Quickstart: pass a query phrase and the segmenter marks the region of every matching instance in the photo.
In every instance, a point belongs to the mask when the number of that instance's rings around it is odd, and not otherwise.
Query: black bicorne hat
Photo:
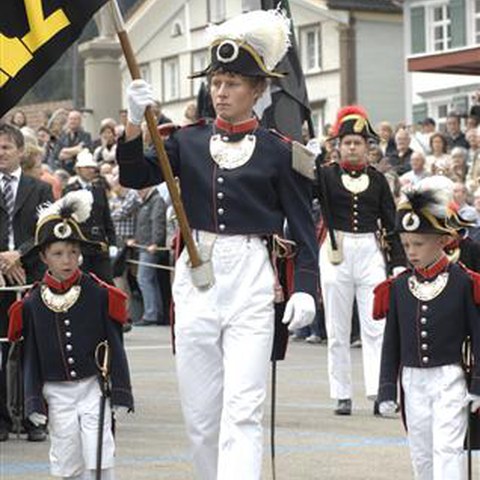
[[[93,197],[91,192],[87,190],[79,190],[70,192],[52,204],[47,204],[41,207],[39,211],[39,217],[37,221],[33,246],[27,253],[29,254],[40,249],[50,243],[61,241],[65,241],[78,242],[83,245],[96,249],[101,249],[105,247],[99,242],[92,241],[86,238],[81,229],[79,224],[85,221],[89,218],[91,212],[93,201]]]
[[[356,105],[351,105],[342,108],[338,111],[336,121],[333,127],[333,133],[330,139],[340,138],[352,134],[359,135],[367,139],[371,139],[377,141],[379,140],[379,136],[374,130],[368,118],[367,113],[363,107]]]
[[[458,231],[470,225],[458,213],[458,208],[453,200],[453,182],[445,176],[432,176],[421,180],[418,184],[404,192],[405,198],[399,204],[397,208],[396,223],[396,231],[400,233],[424,233],[445,234],[455,236]]]
[[[278,10],[260,10],[248,12],[230,19],[219,25],[211,25],[207,30],[210,47],[209,53],[210,57],[209,65],[202,71],[193,73],[189,78],[195,78],[207,75],[218,70],[254,77],[278,78],[285,75],[274,69],[285,55],[290,45],[290,22],[284,13]]]

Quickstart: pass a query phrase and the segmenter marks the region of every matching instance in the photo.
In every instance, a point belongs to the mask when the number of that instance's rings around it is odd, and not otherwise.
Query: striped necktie
[[[12,223],[13,217],[13,213],[15,202],[12,184],[12,181],[14,181],[14,177],[5,173],[3,176],[3,196],[5,205],[8,215],[8,233],[10,236],[13,232],[13,227]]]

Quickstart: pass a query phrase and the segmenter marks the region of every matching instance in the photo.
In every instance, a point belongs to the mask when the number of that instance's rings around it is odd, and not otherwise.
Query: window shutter
[[[426,102],[418,104],[414,105],[413,104],[413,109],[412,113],[413,119],[413,124],[416,124],[423,121],[428,115],[428,106]]]
[[[462,47],[466,45],[466,11],[465,0],[451,0],[450,5],[451,26],[452,44],[452,48]]]
[[[425,20],[425,7],[415,7],[410,10],[411,20],[411,50],[412,54],[421,53],[426,52],[426,43]]]
[[[459,96],[454,96],[452,99],[452,111],[460,115],[467,115],[468,113],[468,96],[466,95],[457,95]]]

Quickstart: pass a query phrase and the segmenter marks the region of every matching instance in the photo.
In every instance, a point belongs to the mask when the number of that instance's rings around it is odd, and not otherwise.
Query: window
[[[139,66],[141,78],[145,80],[146,82],[151,83],[151,78],[150,65],[148,64],[141,64]]]
[[[321,52],[321,28],[319,24],[318,26],[306,28],[301,31],[301,55],[303,67],[306,73],[320,70],[322,57]]]
[[[192,53],[192,74],[203,70],[207,67],[208,63],[209,55],[208,50],[197,51]],[[201,85],[205,80],[204,78],[195,78],[192,82],[192,96],[196,96],[199,90]]]
[[[323,135],[325,126],[325,112],[323,106],[317,107],[312,106],[311,117],[315,132],[315,135],[318,137]]]
[[[226,17],[226,13],[225,0],[208,0],[208,7],[209,21],[213,23],[218,23],[224,21]]]
[[[452,42],[451,27],[450,8],[448,4],[440,4],[432,7],[430,12],[431,16],[430,30],[431,34],[430,37],[432,42],[431,49],[434,51],[442,51],[452,48]]]
[[[163,60],[163,101],[166,102],[178,99],[180,96],[179,67],[179,62],[177,57]]]
[[[480,44],[480,0],[475,0],[474,24],[475,40],[475,44]]]
[[[257,10],[261,8],[260,1],[261,0],[242,0],[242,12],[246,12],[254,10]]]

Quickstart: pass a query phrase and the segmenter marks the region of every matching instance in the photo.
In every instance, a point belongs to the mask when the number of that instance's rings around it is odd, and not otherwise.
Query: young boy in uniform
[[[71,192],[55,203],[42,209],[37,224],[33,249],[40,249],[40,256],[48,269],[41,282],[35,285],[22,300],[13,304],[10,310],[9,336],[13,341],[23,335],[25,348],[24,367],[25,414],[34,425],[46,424],[48,414],[51,445],[50,452],[51,475],[65,479],[94,480],[97,461],[97,447],[99,428],[101,394],[98,363],[103,358],[97,358],[97,346],[107,341],[110,359],[111,405],[133,410],[133,401],[127,360],[122,341],[122,325],[126,320],[125,295],[119,290],[102,282],[94,276],[82,273],[79,267],[82,244],[94,244],[83,236],[78,224],[87,219],[91,210],[92,196],[89,191]],[[107,401],[103,425],[102,480],[114,480],[114,445],[111,424],[111,407]]]
[[[480,363],[474,366],[471,383],[468,387],[462,365],[462,346],[467,337],[471,336],[473,356],[480,359],[480,275],[468,270],[460,264],[451,263],[444,252],[444,248],[456,234],[460,222],[451,206],[452,192],[442,177],[432,177],[420,181],[415,188],[405,193],[407,198],[398,207],[396,226],[411,267],[402,274],[379,285],[375,290],[374,318],[387,317],[382,354],[379,393],[378,397],[380,413],[387,416],[396,410],[398,380],[403,392],[402,400],[415,479],[423,480],[462,480],[466,479],[464,444],[467,426],[469,400],[473,412],[480,406]]]

